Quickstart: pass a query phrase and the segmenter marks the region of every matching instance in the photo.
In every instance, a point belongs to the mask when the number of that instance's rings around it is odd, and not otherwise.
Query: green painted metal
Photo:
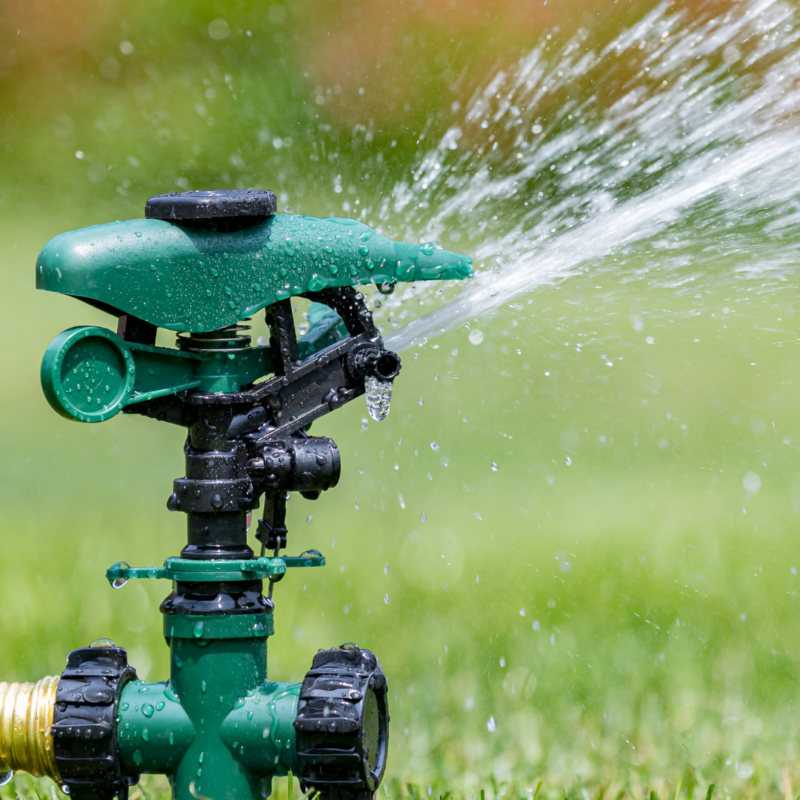
[[[247,581],[277,578],[284,575],[287,568],[325,566],[325,558],[317,551],[307,551],[298,556],[263,557],[245,560],[197,560],[172,557],[165,558],[164,567],[132,567],[124,562],[118,562],[106,570],[106,579],[111,583],[133,579],[165,579],[175,581],[198,582]]]
[[[190,228],[159,220],[131,220],[90,227],[58,235],[45,245],[37,260],[37,288],[80,297],[170,330],[197,332],[222,329],[279,300],[328,287],[467,278],[473,274],[471,258],[438,248],[432,243],[416,245],[392,241],[359,221],[346,219],[324,219],[295,215],[276,215],[257,225],[230,233]]]
[[[171,778],[175,800],[262,798],[270,793],[272,776],[296,772],[296,749],[293,722],[297,713],[300,684],[274,683],[267,681],[267,655],[265,634],[258,637],[203,638],[170,636],[171,681],[164,683],[133,682],[124,687],[119,706],[118,739],[120,756],[126,769],[133,773],[165,774]],[[205,624],[218,617],[204,617]],[[253,617],[270,615],[244,615],[252,621]]]

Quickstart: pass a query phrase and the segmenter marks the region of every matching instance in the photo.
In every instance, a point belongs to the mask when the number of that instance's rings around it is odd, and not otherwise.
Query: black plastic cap
[[[296,732],[298,775],[303,791],[316,788],[322,800],[368,800],[378,788],[384,776],[388,749],[389,721],[387,680],[375,655],[351,643],[338,648],[319,652],[314,658],[312,668],[306,675],[300,689],[297,715],[293,724]]]
[[[193,191],[155,195],[149,198],[145,207],[145,218],[150,219],[157,219],[176,222],[185,221],[239,219],[243,217],[252,218],[265,218],[274,214],[277,209],[277,199],[273,192],[266,190],[212,190],[210,191]]]

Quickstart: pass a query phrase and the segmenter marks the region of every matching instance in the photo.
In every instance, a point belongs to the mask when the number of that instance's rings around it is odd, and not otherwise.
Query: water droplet
[[[496,721],[494,717],[490,717],[487,722],[486,725],[487,730],[492,733],[497,730],[497,725]]]
[[[145,717],[149,718],[153,716],[154,712],[154,706],[148,703],[142,704],[142,712]]]
[[[201,686],[201,691],[204,695],[207,691],[207,683],[204,681],[202,681]]]
[[[480,345],[484,338],[483,332],[478,329],[476,329],[471,331],[468,338],[470,343],[474,345]]]
[[[199,621],[194,624],[193,630],[193,634],[195,638],[202,638],[204,631],[204,625],[203,621]]]
[[[499,662],[501,668],[504,668],[506,664],[504,657],[500,657]]]
[[[137,766],[142,764],[144,760],[142,754],[139,750],[135,750],[133,754],[133,761]]]
[[[437,451],[440,449],[440,445],[436,442],[431,442],[430,446],[433,451]]]
[[[498,466],[496,462],[492,462],[491,465],[491,469],[493,472],[497,472],[498,470]]]
[[[0,772],[0,786],[4,786],[8,784],[12,780],[14,775],[13,771],[8,771],[4,772]]]
[[[115,643],[111,640],[107,638],[101,638],[94,641],[90,644],[90,648],[99,649],[114,648],[116,647]]]
[[[120,578],[113,580],[111,584],[113,589],[121,589],[127,584],[128,580],[124,578]]]
[[[148,742],[150,737],[149,736],[149,730],[145,727],[142,732],[142,737],[143,741]]]
[[[390,600],[389,596],[387,593],[384,597],[384,602],[385,604],[389,604]]]
[[[746,492],[750,494],[754,494],[760,490],[761,486],[761,478],[757,473],[749,472],[744,477],[743,482],[743,486]]]
[[[389,415],[393,386],[392,381],[382,381],[372,376],[368,376],[365,380],[367,410],[371,418],[376,421],[382,421]]]

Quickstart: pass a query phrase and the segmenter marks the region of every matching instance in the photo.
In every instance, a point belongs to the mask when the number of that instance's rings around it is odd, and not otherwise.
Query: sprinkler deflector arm
[[[340,452],[332,439],[308,435],[309,424],[369,391],[368,406],[374,417],[387,414],[391,385],[400,370],[400,357],[385,348],[358,285],[373,283],[386,293],[399,281],[457,279],[471,276],[471,259],[434,246],[393,242],[358,221],[277,215],[275,195],[259,191],[221,191],[158,195],[148,201],[145,218],[60,234],[44,247],[37,262],[37,288],[75,296],[119,318],[116,332],[100,327],[71,328],[54,339],[42,362],[42,384],[48,401],[63,417],[97,423],[124,411],[186,427],[185,476],[174,481],[167,508],[187,514],[187,543],[179,557],[168,557],[162,567],[134,567],[119,561],[105,575],[116,589],[132,579],[165,578],[174,588],[162,604],[163,634],[170,648],[170,679],[155,683],[140,681],[124,650],[105,639],[70,653],[64,674],[35,684],[0,684],[0,775],[21,768],[65,784],[74,800],[123,800],[142,773],[167,774],[177,800],[259,800],[269,794],[271,778],[293,772],[304,791],[318,790],[325,800],[370,800],[384,776],[388,743],[388,688],[379,662],[372,653],[352,645],[318,652],[302,683],[270,683],[267,674],[267,639],[274,631],[272,588],[290,568],[324,566],[324,557],[314,549],[286,557],[286,498],[290,491],[312,500],[339,482]],[[242,321],[262,308],[270,331],[269,346],[252,346]],[[290,298],[310,299],[309,332],[297,340]],[[250,515],[264,496],[257,534],[262,554],[257,558],[247,541]],[[157,328],[179,332],[177,350],[156,345]]]

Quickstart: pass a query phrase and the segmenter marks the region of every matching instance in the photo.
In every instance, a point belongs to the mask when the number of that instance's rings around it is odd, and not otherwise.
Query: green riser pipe
[[[166,774],[171,780],[175,800],[262,798],[271,792],[271,778],[297,772],[294,721],[296,717],[300,684],[268,682],[266,635],[243,638],[168,638],[171,654],[171,678],[168,682],[153,683],[134,681],[124,687],[119,704],[118,729],[119,754],[126,769],[132,773]],[[165,631],[171,623],[165,618]]]

